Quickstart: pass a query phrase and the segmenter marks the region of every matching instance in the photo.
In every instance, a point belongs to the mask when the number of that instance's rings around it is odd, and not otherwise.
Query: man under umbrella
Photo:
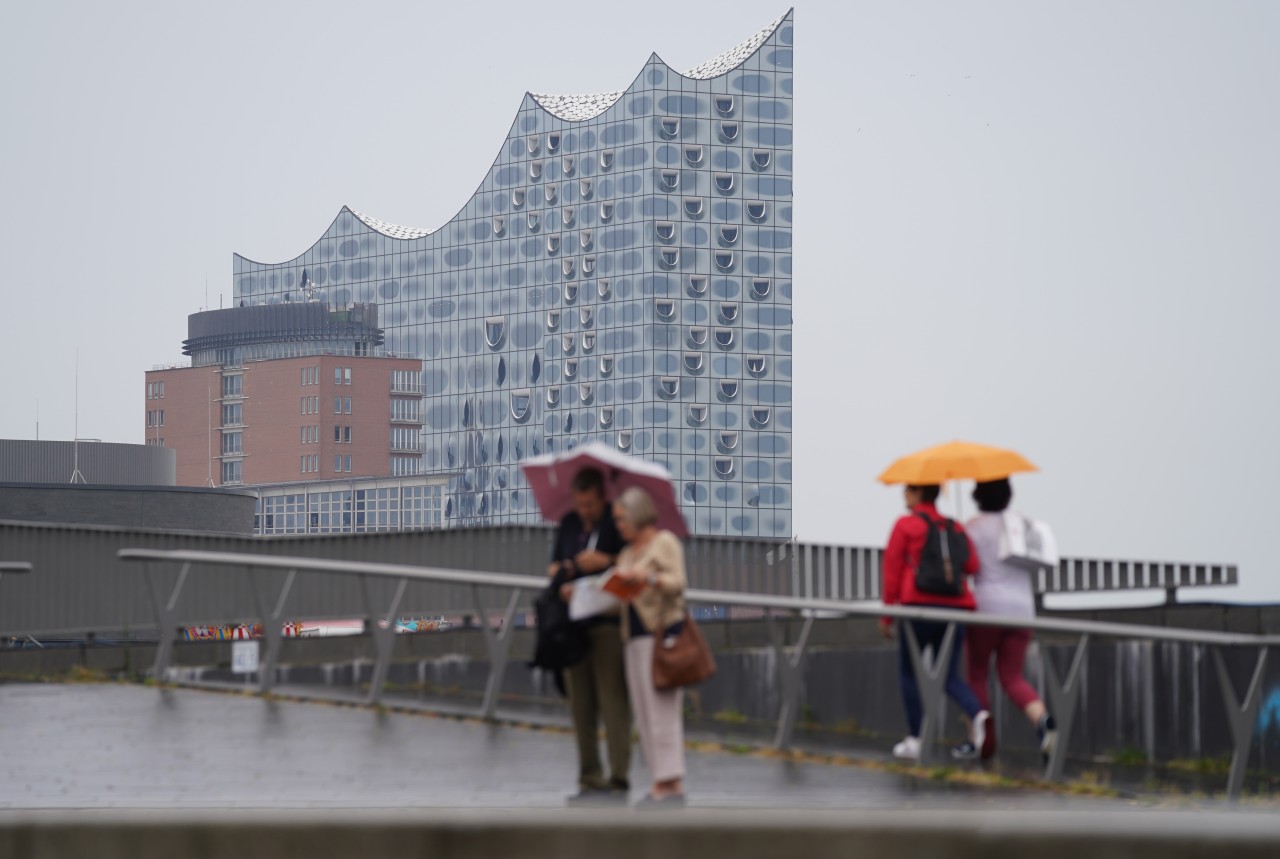
[[[629,788],[628,776],[631,751],[631,715],[626,688],[622,645],[619,631],[620,614],[616,611],[583,619],[589,643],[586,658],[564,671],[577,742],[579,765],[579,792],[569,802],[626,801]],[[609,568],[624,545],[607,507],[603,474],[593,467],[580,469],[570,481],[572,508],[560,521],[548,574],[561,586],[579,577],[598,574]],[[609,763],[608,776],[603,772],[598,739],[598,722],[604,720]]]

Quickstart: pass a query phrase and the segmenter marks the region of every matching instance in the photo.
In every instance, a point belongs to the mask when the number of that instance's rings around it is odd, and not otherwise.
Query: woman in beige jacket
[[[614,575],[644,587],[624,611],[621,626],[627,682],[643,755],[654,785],[641,804],[684,805],[683,689],[656,690],[653,683],[652,666],[655,643],[660,646],[662,639],[675,634],[685,615],[684,591],[687,583],[682,545],[672,532],[656,528],[657,515],[653,501],[645,491],[632,486],[620,494],[612,506],[619,533],[628,544],[617,556]]]

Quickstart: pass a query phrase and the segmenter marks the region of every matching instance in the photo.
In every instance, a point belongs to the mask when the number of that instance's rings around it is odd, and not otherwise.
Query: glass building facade
[[[676,72],[654,54],[626,91],[583,95],[526,95],[499,154],[473,196],[452,220],[436,230],[391,225],[344,207],[320,240],[298,258],[272,265],[234,257],[234,299],[248,307],[317,298],[335,309],[361,303],[379,304],[386,352],[423,360],[422,474],[449,475],[443,515],[446,525],[537,521],[540,517],[516,465],[521,458],[597,440],[669,467],[694,533],[791,537],[792,447],[792,12],[724,54],[685,73]]]

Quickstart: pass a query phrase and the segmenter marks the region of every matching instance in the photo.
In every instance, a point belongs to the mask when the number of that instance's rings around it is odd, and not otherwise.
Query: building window
[[[732,245],[737,242],[739,235],[739,227],[735,225],[722,225],[720,228],[720,237],[722,242],[726,245]]]
[[[762,221],[766,218],[767,212],[767,204],[763,201],[749,201],[746,205],[747,211],[750,218],[755,221]]]
[[[222,394],[223,398],[239,397],[243,396],[243,376],[239,374],[234,375],[223,376],[221,383]]]
[[[502,341],[505,331],[505,316],[495,316],[485,318],[485,337],[487,345],[491,348],[497,348]]]
[[[754,406],[751,409],[751,420],[754,427],[762,428],[768,425],[771,417],[771,409],[768,407]]]
[[[587,328],[591,327],[593,320],[593,312],[592,308],[588,306],[580,307],[580,322],[583,327]]]
[[[732,270],[734,261],[734,254],[730,251],[717,251],[714,256],[717,267],[723,271],[728,271]]]
[[[613,407],[602,407],[599,412],[599,424],[601,428],[608,428],[611,426],[613,419]]]
[[[708,406],[704,404],[692,404],[689,408],[689,419],[692,424],[701,425],[705,423],[708,413]]]
[[[241,455],[243,452],[243,432],[223,432],[221,440],[221,451],[223,455]]]
[[[575,273],[575,262],[573,257],[566,257],[562,259],[562,270],[565,277],[573,277]]]
[[[553,331],[559,327],[561,316],[561,310],[550,310],[547,314],[546,324],[548,329]]]
[[[222,417],[221,426],[228,427],[237,427],[243,425],[243,404],[239,403],[232,404],[223,404],[222,409]]]
[[[716,173],[714,179],[716,188],[723,193],[728,193],[732,192],[734,185],[734,178],[732,173]]]
[[[550,132],[547,136],[547,148],[548,152],[556,152],[560,146],[561,134],[558,132]]]
[[[348,367],[344,369],[344,379],[343,381],[344,385],[352,385],[352,368]]]
[[[625,450],[630,448],[632,441],[632,432],[629,430],[620,430],[617,435],[617,446],[621,449]]]
[[[570,304],[576,301],[579,289],[578,284],[574,283],[565,283],[563,293],[565,302]]]
[[[737,397],[739,389],[739,383],[737,380],[723,379],[720,382],[720,391],[724,399],[731,400]]]
[[[612,149],[606,149],[601,151],[600,158],[600,164],[601,168],[607,170],[613,165],[615,158],[615,151]]]
[[[342,368],[338,367],[334,367],[334,381],[335,385],[342,385],[342,376],[343,378]]]
[[[664,169],[660,171],[660,181],[664,190],[675,190],[680,185],[680,174],[678,170]]]
[[[666,398],[674,398],[679,394],[680,380],[678,377],[664,377],[659,378],[659,393]]]
[[[615,204],[612,202],[602,202],[600,205],[600,218],[602,222],[607,222],[612,218]]]
[[[553,184],[550,184],[544,187],[544,193],[547,204],[555,204],[557,197],[557,186]]]
[[[737,122],[722,121],[720,128],[721,134],[726,141],[734,141],[738,138],[739,127]]]
[[[767,360],[766,356],[760,355],[749,355],[746,359],[746,365],[749,373],[754,376],[763,376],[767,370]]]
[[[334,472],[342,472],[342,455],[334,455]]]
[[[756,278],[752,280],[752,296],[758,299],[764,299],[769,295],[771,287],[771,281],[767,278]]]
[[[656,314],[661,321],[668,322],[674,320],[675,310],[675,301],[672,299],[655,299],[655,310]]]
[[[339,396],[334,396],[334,414],[342,414],[342,398]]]
[[[352,455],[344,455],[343,460],[343,471],[349,474],[352,470]]]
[[[614,366],[614,358],[610,355],[602,355],[599,360],[599,371],[602,376],[608,376],[612,373]]]
[[[548,235],[546,241],[546,247],[548,254],[553,254],[557,253],[560,247],[560,236],[558,235]]]
[[[679,263],[679,249],[675,248],[665,248],[660,250],[660,260],[663,265],[668,268],[675,268]]]
[[[721,302],[719,308],[721,318],[727,323],[731,323],[738,318],[738,304],[735,302]]]
[[[703,161],[703,147],[699,145],[689,145],[684,147],[684,155],[687,163],[693,166],[699,166]]]
[[[702,371],[704,357],[701,352],[686,352],[684,355],[684,361],[686,369],[691,373],[698,373]]]
[[[702,215],[704,207],[704,202],[702,198],[692,197],[686,197],[683,201],[684,209],[687,216],[696,218]]]
[[[581,198],[585,200],[590,199],[592,195],[592,179],[581,179],[579,185]]]
[[[547,389],[546,400],[548,406],[553,407],[557,406],[560,401],[560,386],[552,386]]]
[[[512,391],[510,395],[510,410],[513,420],[519,422],[525,420],[529,415],[531,408],[531,395],[529,389],[518,389]]]
[[[562,169],[564,176],[568,177],[573,175],[575,163],[574,155],[567,155],[562,158]]]
[[[226,485],[235,484],[239,484],[243,482],[243,473],[242,468],[243,464],[241,460],[223,461],[221,470],[222,484]]]
[[[707,328],[702,326],[693,326],[688,329],[688,340],[691,346],[701,346],[706,344],[708,333]]]
[[[680,119],[677,117],[663,117],[660,121],[660,127],[662,134],[669,138],[673,138],[677,136],[680,130]]]
[[[721,477],[726,479],[732,477],[734,470],[734,461],[732,457],[717,457],[713,459],[716,473]]]
[[[343,410],[344,414],[352,414],[352,398],[348,396],[343,398]]]
[[[526,191],[522,187],[517,189],[513,189],[511,194],[512,204],[514,208],[518,208],[524,205],[526,197]]]
[[[716,109],[722,116],[728,116],[733,113],[734,103],[734,99],[732,95],[717,95],[714,99]]]
[[[665,241],[669,241],[674,238],[675,228],[674,222],[668,221],[657,221],[655,224],[655,233],[658,239]]]
[[[420,400],[393,398],[390,403],[391,417],[392,421],[399,421],[415,423],[419,422],[420,408]]]
[[[341,427],[335,424],[334,429],[334,442],[337,443],[341,442]]]
[[[531,179],[536,180],[541,177],[543,169],[543,162],[540,160],[532,160],[529,165],[529,175]]]
[[[768,167],[771,159],[771,154],[770,150],[764,149],[753,150],[752,160],[754,165],[759,169],[764,169]]]
[[[565,227],[569,227],[573,225],[576,215],[576,210],[572,207],[564,207],[562,210],[562,222]]]
[[[592,332],[584,332],[582,335],[582,348],[583,352],[590,352],[593,350],[596,340],[596,334]]]
[[[304,426],[300,428],[300,443],[305,444],[310,442],[310,426]]]
[[[689,278],[689,292],[694,295],[701,295],[705,294],[707,287],[707,275],[691,274]]]
[[[164,447],[165,445],[165,440],[162,438],[148,438],[145,443],[149,446]]]
[[[583,258],[582,269],[584,274],[590,274],[594,272],[596,261],[596,257],[593,255],[588,255]],[[586,238],[589,245],[590,240],[589,232]]]
[[[391,434],[390,445],[392,451],[403,452],[415,452],[419,450],[419,435],[418,430],[404,427],[391,427]]]
[[[718,346],[723,349],[728,349],[732,347],[734,339],[734,331],[730,328],[717,328],[715,334],[715,339]]]
[[[737,431],[730,431],[722,430],[720,433],[720,446],[727,451],[731,451],[737,448],[739,435]]]
[[[611,279],[606,278],[602,278],[597,281],[597,293],[600,298],[606,300],[609,298],[611,286]]]

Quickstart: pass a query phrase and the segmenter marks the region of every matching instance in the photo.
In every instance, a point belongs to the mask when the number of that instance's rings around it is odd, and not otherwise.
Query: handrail
[[[8,561],[0,561],[0,574],[8,573],[11,574],[33,573],[33,564],[30,562]]]
[[[799,670],[814,619],[820,614],[945,622],[948,629],[936,653],[929,647],[921,651],[911,624],[902,625],[925,711],[921,733],[922,763],[933,757],[945,706],[945,676],[959,627],[970,625],[1028,629],[1077,635],[1078,639],[1067,675],[1060,683],[1049,655],[1044,656],[1045,682],[1058,728],[1058,740],[1045,771],[1048,778],[1061,777],[1080,689],[1078,681],[1086,646],[1092,636],[1186,643],[1214,647],[1214,661],[1235,746],[1228,782],[1228,796],[1239,796],[1262,696],[1261,684],[1269,648],[1280,643],[1280,636],[1221,632],[1060,618],[1016,618],[961,610],[690,589],[684,593],[688,602],[800,612],[807,616],[793,653],[787,655],[775,628],[773,611],[766,611],[783,693],[775,746],[788,746],[794,728],[799,700]],[[396,579],[399,583],[384,622],[368,625],[378,652],[368,700],[375,703],[382,693],[394,643],[394,620],[409,581],[430,581],[470,585],[481,615],[478,587],[510,588],[512,592],[498,632],[484,619],[480,625],[491,660],[482,713],[486,719],[495,716],[497,695],[508,660],[511,624],[521,591],[540,591],[548,585],[545,577],[407,565],[193,550],[120,549],[116,556],[125,561],[182,563],[182,569],[172,593],[164,595],[154,577],[150,584],[161,638],[153,674],[162,678],[176,633],[176,601],[193,564],[288,571],[288,576],[270,614],[266,609],[268,599],[254,582],[268,648],[259,666],[259,682],[264,693],[272,686],[280,644],[280,619],[298,571],[360,576],[369,619],[378,619],[365,577]],[[1220,652],[1223,647],[1257,647],[1259,652],[1252,678],[1241,704]]]

